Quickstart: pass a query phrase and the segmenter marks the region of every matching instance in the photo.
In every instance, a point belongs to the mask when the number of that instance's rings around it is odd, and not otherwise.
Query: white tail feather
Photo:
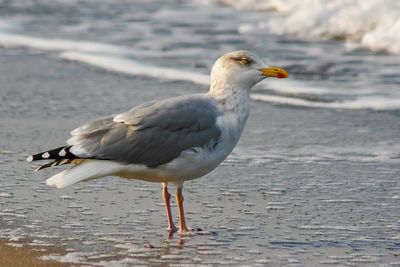
[[[110,161],[98,160],[88,160],[81,163],[59,173],[53,176],[46,180],[46,184],[50,186],[55,186],[61,188],[71,185],[80,181],[89,180],[115,174],[116,172],[120,171],[123,166],[118,163]]]

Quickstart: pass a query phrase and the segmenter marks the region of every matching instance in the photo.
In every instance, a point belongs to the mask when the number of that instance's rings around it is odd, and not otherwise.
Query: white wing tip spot
[[[50,157],[50,154],[47,152],[46,152],[42,154],[42,158],[45,158],[46,159]]]
[[[29,158],[28,156],[26,160],[29,162],[32,162],[33,160],[33,156],[29,156]]]
[[[63,149],[59,152],[59,156],[63,157],[64,155],[65,157],[66,153],[65,149]]]

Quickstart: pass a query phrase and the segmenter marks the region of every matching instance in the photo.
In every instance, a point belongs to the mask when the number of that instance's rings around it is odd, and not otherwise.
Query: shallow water
[[[0,237],[10,238],[10,243],[28,243],[36,249],[60,248],[65,253],[49,253],[48,258],[79,263],[122,266],[137,265],[203,265],[300,266],[343,265],[395,266],[400,264],[398,257],[400,246],[400,165],[399,74],[399,57],[391,54],[378,54],[362,49],[346,51],[340,41],[311,42],[267,33],[238,33],[238,27],[245,22],[257,23],[270,13],[239,11],[230,7],[201,5],[178,2],[165,6],[156,1],[100,3],[60,1],[50,4],[45,1],[19,1],[0,4],[0,11],[9,26],[0,36],[3,46],[0,50],[0,125],[0,167]],[[225,162],[209,175],[185,184],[184,193],[188,223],[195,231],[189,234],[168,236],[167,225],[160,185],[109,177],[60,189],[49,188],[44,180],[62,168],[32,172],[36,165],[26,163],[25,158],[32,153],[61,145],[69,136],[69,131],[90,119],[123,111],[146,100],[207,91],[207,73],[215,58],[227,51],[242,48],[255,52],[275,65],[285,67],[291,75],[289,81],[269,80],[257,87],[253,94],[252,113],[239,145]],[[176,73],[166,75],[167,68],[175,69]],[[68,55],[78,62],[64,60]],[[177,210],[174,205],[173,212],[177,220]]]

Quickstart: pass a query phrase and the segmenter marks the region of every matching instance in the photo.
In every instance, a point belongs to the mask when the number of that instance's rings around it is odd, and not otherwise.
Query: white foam
[[[51,39],[34,37],[25,35],[6,33],[1,32],[0,35],[0,45],[7,46],[21,46],[34,48],[49,51],[54,51],[73,50],[89,52],[94,53],[98,53],[117,54],[121,55],[122,54],[129,53],[129,49],[124,47],[94,42],[86,41],[77,41],[62,39]]]
[[[260,94],[252,94],[251,97],[254,100],[289,105],[305,107],[318,108],[346,109],[364,109],[381,110],[385,110],[400,109],[400,99],[392,98],[387,98],[380,96],[369,96],[359,97],[353,100],[349,100],[340,102],[332,102],[310,101],[305,99],[290,97],[276,96]]]
[[[278,16],[268,16],[268,19],[253,28],[248,25],[239,27],[241,32],[246,31],[258,30],[258,28],[266,28],[271,31],[278,34],[291,34],[307,38],[329,39],[336,38],[342,38],[348,42],[356,42],[369,48],[375,51],[381,50],[393,53],[400,53],[400,4],[398,0],[288,0],[219,0],[240,9],[263,10],[277,10]]]
[[[385,50],[389,52],[400,54],[400,12],[398,12],[396,20],[394,17],[389,17],[383,16],[385,23],[380,24],[372,31],[365,33],[361,39],[361,43],[366,46],[373,50],[377,51],[381,50]]]
[[[257,87],[257,89],[273,91],[286,94],[301,94],[324,95],[352,95],[369,94],[375,91],[371,89],[353,89],[355,88],[348,89],[344,89],[324,87],[302,81],[286,79],[285,80],[267,79],[265,81],[266,85],[264,86],[261,82]]]
[[[164,57],[177,57],[198,55],[200,53],[204,50],[193,48],[189,48],[181,50],[167,51],[145,50],[140,50],[128,47],[96,42],[92,41],[82,40],[54,39],[44,38],[8,32],[2,28],[2,21],[0,21],[0,45],[8,47],[27,47],[49,51],[76,51],[97,54],[127,56]]]
[[[145,76],[170,80],[180,80],[187,81],[203,85],[209,85],[209,75],[182,70],[144,64],[134,59],[134,55],[140,53],[140,51],[131,51],[125,47],[94,42],[59,39],[50,39],[27,36],[18,34],[0,33],[0,45],[7,46],[24,46],[49,51],[58,51],[60,57],[67,60],[76,61],[91,65],[109,71],[131,75]],[[291,105],[309,107],[331,108],[342,109],[373,109],[377,110],[394,109],[400,109],[400,100],[395,98],[386,98],[382,96],[369,96],[376,91],[365,89],[353,89],[349,90],[343,89],[320,87],[309,83],[287,80],[280,80],[268,79],[268,90],[278,92],[278,94],[288,94],[297,95],[302,94],[325,95],[353,95],[351,96],[369,95],[364,97],[359,97],[354,100],[350,100],[341,102],[332,102],[310,101],[302,98],[279,96],[273,96],[262,94],[252,94],[252,98],[256,100]],[[150,55],[156,55],[152,52],[146,52]]]
[[[69,60],[82,62],[88,64],[105,69],[110,71],[132,75],[140,75],[171,80],[182,80],[204,85],[209,85],[209,75],[202,74],[180,70],[156,66],[146,65],[134,60],[105,55],[99,55],[81,52],[68,51],[60,54],[61,58]]]
[[[55,255],[45,255],[41,257],[41,259],[46,260],[53,260],[61,262],[74,263],[80,263],[84,261],[85,257],[93,255],[97,255],[93,252],[94,253],[84,252],[71,252],[64,255],[59,255],[53,254]]]
[[[163,67],[146,65],[127,57],[139,54],[149,56],[160,56],[157,52],[151,52],[130,50],[126,47],[100,43],[87,41],[80,41],[61,39],[51,39],[35,37],[17,34],[5,33],[0,33],[0,45],[7,46],[20,46],[33,48],[48,51],[60,51],[60,58],[73,61],[77,61],[115,72],[132,75],[140,75],[171,80],[183,80],[205,85],[209,85],[209,75],[191,72]],[[182,56],[181,52],[174,53]],[[190,51],[187,53],[194,53],[197,51]]]

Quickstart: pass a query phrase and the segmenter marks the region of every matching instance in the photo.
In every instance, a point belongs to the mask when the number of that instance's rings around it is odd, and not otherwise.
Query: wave
[[[0,33],[0,45],[7,46],[22,46],[34,48],[49,51],[72,50],[76,50],[95,53],[101,53],[105,52],[109,54],[120,54],[131,53],[128,49],[123,47],[106,44],[99,43],[86,41],[76,41],[61,39],[52,39],[33,37],[25,35],[9,33]]]
[[[397,0],[333,0],[329,1],[325,0],[217,0],[217,2],[221,2],[232,6],[238,9],[247,9],[259,11],[263,11],[268,10],[276,12],[277,16],[270,16],[264,21],[253,27],[249,25],[245,25],[238,30],[243,31],[249,31],[261,29],[267,29],[272,32],[278,34],[289,34],[306,38],[329,39],[344,39],[348,48],[353,48],[355,43],[369,48],[373,51],[385,51],[400,54],[400,2]]]
[[[40,38],[17,34],[4,33],[0,33],[0,45],[5,46],[19,46],[35,48],[47,51],[58,52],[60,58],[71,61],[76,61],[103,69],[107,71],[131,75],[145,76],[162,79],[187,81],[202,85],[209,85],[209,75],[195,72],[164,67],[144,64],[137,60],[133,59],[135,54],[144,54],[134,50],[130,51],[125,47],[94,42],[57,39]],[[400,99],[386,97],[379,95],[370,95],[375,91],[366,89],[334,89],[314,86],[308,83],[296,81],[277,81],[269,79],[266,86],[260,85],[257,90],[272,91],[278,95],[269,95],[255,92],[251,94],[252,99],[260,101],[295,106],[315,108],[354,109],[364,109],[383,110],[400,109]],[[356,99],[352,100],[336,101],[328,102],[321,100],[317,97],[307,98],[302,97],[303,94],[310,95],[350,95]],[[154,56],[154,53],[150,53],[149,56]]]
[[[67,60],[77,61],[101,68],[109,71],[131,75],[136,75],[172,80],[182,80],[204,85],[209,85],[210,80],[209,75],[201,74],[180,70],[156,66],[146,65],[134,60],[121,58],[113,56],[99,55],[81,52],[68,51],[60,54],[60,57]]]
[[[278,96],[252,93],[251,97],[252,99],[258,101],[274,103],[286,105],[303,107],[314,108],[346,109],[355,109],[353,110],[361,109],[384,110],[391,110],[400,109],[400,99],[381,97],[383,96],[368,96],[358,97],[353,100],[347,100],[339,102],[340,101],[328,102],[318,101],[292,97]]]
[[[326,86],[317,86],[304,81],[294,80],[281,80],[269,79],[265,82],[267,83],[264,87],[264,83],[261,83],[255,88],[259,90],[269,91],[273,91],[279,94],[302,95],[343,95],[341,96],[347,95],[351,96],[358,95],[364,95],[368,94],[375,93],[375,90],[371,89],[350,89],[330,88]]]
[[[16,46],[28,47],[48,51],[53,51],[60,52],[60,58],[67,60],[80,62],[101,68],[109,71],[131,75],[137,75],[172,80],[182,80],[204,85],[209,85],[209,75],[163,67],[143,64],[136,60],[129,58],[136,55],[145,56],[157,56],[157,52],[150,52],[133,50],[126,47],[87,41],[80,41],[61,39],[52,39],[35,37],[24,35],[8,33],[0,33],[0,45],[7,47]],[[184,56],[179,51],[179,56]]]
[[[33,48],[48,51],[77,51],[91,53],[125,56],[134,56],[157,57],[161,56],[166,57],[198,55],[199,49],[185,49],[185,51],[155,51],[139,50],[129,47],[89,41],[61,39],[53,39],[37,37],[21,34],[13,33],[17,27],[16,25],[0,20],[0,45],[5,46],[20,46]],[[1,28],[3,24],[5,28]]]

